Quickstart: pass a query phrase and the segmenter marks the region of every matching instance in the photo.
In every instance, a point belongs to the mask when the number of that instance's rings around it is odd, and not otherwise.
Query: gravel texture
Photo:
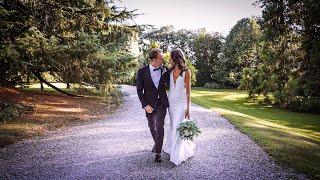
[[[197,179],[289,179],[294,178],[305,179],[304,175],[295,174],[292,170],[279,167],[274,162],[261,148],[248,137],[237,130],[225,119],[216,113],[196,105],[192,105],[191,114],[198,122],[203,133],[195,141],[197,145],[194,157],[178,166],[169,161],[169,157],[166,153],[162,153],[163,163],[154,163],[154,156],[151,152],[153,143],[148,127],[146,118],[137,96],[135,86],[121,86],[127,94],[124,98],[124,104],[106,119],[67,129],[53,132],[44,137],[20,142],[0,149],[0,179]],[[169,123],[169,118],[167,113],[165,128],[166,134]]]

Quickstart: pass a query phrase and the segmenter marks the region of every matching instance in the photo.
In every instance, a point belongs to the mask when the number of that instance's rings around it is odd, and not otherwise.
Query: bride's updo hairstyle
[[[170,53],[171,58],[173,62],[173,66],[171,70],[171,71],[177,66],[181,71],[180,75],[182,76],[182,73],[187,70],[187,67],[185,63],[185,59],[183,51],[179,48],[175,48],[177,49],[172,50]]]

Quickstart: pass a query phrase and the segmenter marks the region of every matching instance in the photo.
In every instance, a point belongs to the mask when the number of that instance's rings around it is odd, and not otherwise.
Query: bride
[[[191,74],[190,70],[186,67],[184,55],[181,49],[178,48],[171,51],[170,64],[171,64],[170,77],[170,83],[168,95],[169,105],[169,109],[170,125],[169,129],[166,143],[164,147],[164,151],[170,155],[170,161],[177,165],[181,164],[181,163],[194,155],[195,143],[189,140],[182,140],[177,129],[182,121],[187,118],[190,119],[190,109],[191,99],[190,95],[191,87]]]

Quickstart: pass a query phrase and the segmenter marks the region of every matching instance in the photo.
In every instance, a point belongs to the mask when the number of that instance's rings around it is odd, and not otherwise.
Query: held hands
[[[152,113],[153,112],[153,108],[149,105],[148,104],[145,108],[146,112],[148,113]]]
[[[190,119],[190,113],[189,109],[186,109],[185,112],[185,118]]]

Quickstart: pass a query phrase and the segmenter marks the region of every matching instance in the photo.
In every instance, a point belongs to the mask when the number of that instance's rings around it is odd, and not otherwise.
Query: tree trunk
[[[82,96],[71,94],[60,89],[56,87],[50,83],[46,81],[46,80],[42,78],[39,72],[33,71],[32,72],[40,81],[41,82],[45,83],[45,84],[59,92],[65,94],[69,96],[78,97],[82,97]]]
[[[44,90],[43,83],[40,79],[40,88],[42,92]],[[40,74],[39,73],[39,75],[40,75]]]

